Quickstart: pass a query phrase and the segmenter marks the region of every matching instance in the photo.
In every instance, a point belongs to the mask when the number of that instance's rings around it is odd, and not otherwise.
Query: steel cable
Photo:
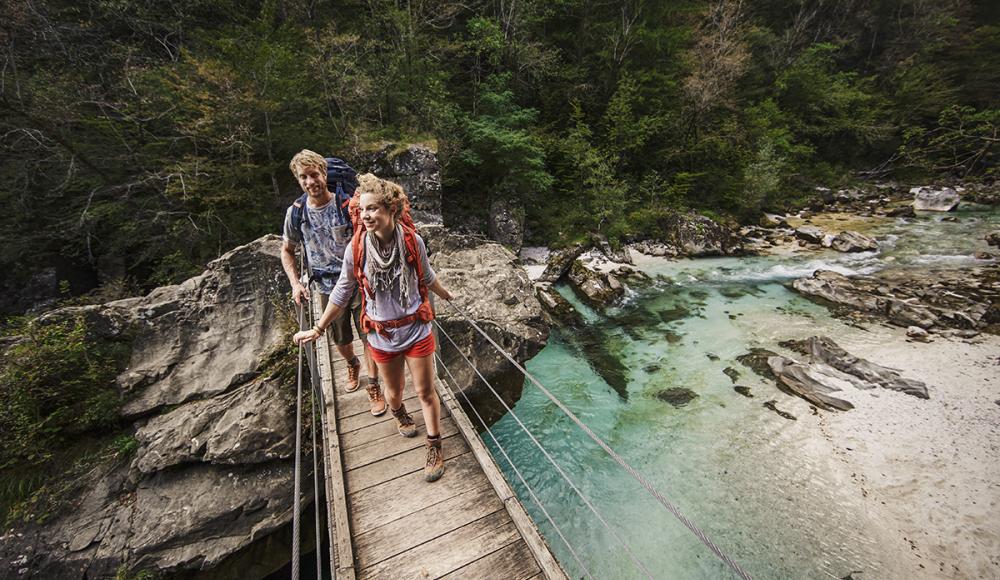
[[[514,471],[516,475],[529,494],[531,498],[541,511],[547,520],[584,572],[587,577],[593,580],[593,577],[588,568],[583,563],[575,550],[565,537],[562,532],[530,486],[522,474],[492,432],[486,422],[464,392],[460,388],[459,391],[500,452]],[[451,379],[452,383],[458,388],[458,382],[439,354],[435,352],[435,357]],[[451,394],[454,399],[454,393]]]
[[[698,538],[707,548],[726,564],[742,579],[750,580],[751,576],[730,557],[726,554],[698,527],[679,511],[680,510],[664,497],[636,470],[622,458],[520,364],[512,357],[456,304],[449,300],[445,300],[456,312],[480,334],[490,342],[496,350],[521,371],[521,373],[539,388],[547,398],[551,401],[611,457],[623,469],[639,482],[641,486]]]
[[[444,335],[466,362],[470,366],[519,425],[571,488],[598,519],[605,528],[619,543],[633,562],[649,579],[652,575],[643,563],[633,554],[628,545],[603,517],[597,510],[590,501],[579,489],[560,466],[556,463],[554,459],[535,437],[496,391],[475,365],[471,362],[441,325],[436,323],[439,330]]]

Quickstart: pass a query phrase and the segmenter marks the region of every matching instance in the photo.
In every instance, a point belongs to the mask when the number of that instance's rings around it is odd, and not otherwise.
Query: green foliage
[[[899,150],[901,156],[910,167],[930,173],[946,172],[963,177],[978,171],[991,175],[996,172],[996,159],[1000,146],[1000,109],[977,111],[972,107],[953,106],[941,111],[936,127],[929,129],[918,127],[910,128],[904,135],[904,141]]]
[[[121,399],[114,381],[124,362],[128,349],[126,345],[105,343],[89,336],[84,318],[80,316],[63,322],[47,323],[37,322],[28,326],[21,340],[6,351],[0,361],[0,428],[6,436],[0,441],[0,469],[19,463],[40,464],[50,460],[54,451],[71,438],[87,433],[106,433],[118,427]]]
[[[722,3],[699,0],[610,3],[529,0],[512,4],[377,0],[357,4],[183,0],[169,6],[133,0],[42,1],[31,10],[9,11],[6,80],[0,90],[0,266],[8,273],[3,290],[17,290],[38,270],[55,266],[74,295],[111,280],[127,280],[135,292],[197,274],[203,264],[233,246],[278,229],[283,209],[297,192],[286,161],[304,147],[361,162],[372,142],[438,139],[447,219],[482,218],[493,197],[519,195],[540,243],[583,237],[590,231],[642,233],[623,216],[647,209],[683,207],[751,219],[759,209],[798,203],[816,186],[849,181],[861,170],[986,175],[996,171],[995,152],[982,146],[1000,103],[1000,13],[983,2],[930,3],[923,0],[863,3],[846,10],[844,3]],[[587,189],[614,191],[615,201],[599,200]]]

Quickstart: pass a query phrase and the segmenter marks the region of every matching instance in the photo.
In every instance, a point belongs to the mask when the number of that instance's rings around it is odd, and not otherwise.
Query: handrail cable
[[[305,347],[300,343],[298,349],[297,383],[296,396],[296,421],[294,467],[293,502],[293,515],[291,576],[293,580],[299,580],[300,572],[299,567],[300,545],[300,503],[301,481],[300,473],[301,459],[302,392],[303,372],[303,358]],[[304,324],[304,307],[300,304],[298,310],[299,327],[302,331]]]
[[[315,543],[316,565],[317,580],[322,580],[322,541],[320,521],[321,517],[319,502],[320,495],[319,478],[318,450],[316,433],[318,421],[317,414],[321,414],[324,410],[323,405],[323,397],[317,361],[317,340],[312,343],[310,362],[310,375],[312,388],[310,392],[311,414],[311,426],[314,496]],[[310,326],[315,325],[315,315],[312,308],[309,308]],[[319,400],[320,406],[316,405]]]
[[[456,304],[450,300],[444,300],[467,322],[480,334],[490,342],[499,353],[520,370],[522,374],[538,387],[546,396],[552,402],[611,457],[623,469],[635,479],[666,509],[672,514],[718,557],[725,563],[743,580],[751,580],[751,576],[726,554],[697,526],[681,513],[679,509],[664,497],[636,470],[623,459],[606,443],[598,436],[529,372],[509,354]],[[500,399],[506,409],[511,409]],[[520,424],[520,420],[514,415],[515,420]]]
[[[597,510],[590,500],[577,487],[562,468],[556,463],[554,459],[522,422],[473,363],[468,359],[455,342],[439,323],[434,322],[439,330],[455,348],[470,367],[488,387],[531,440],[539,449],[562,477],[607,530],[620,544],[634,564],[649,578],[654,578],[646,567],[632,552],[622,537],[617,533]]]
[[[485,429],[497,448],[513,469],[518,478],[529,494],[531,498],[543,514],[584,572],[587,578],[594,579],[587,567],[583,563],[573,547],[565,537],[558,526],[534,492],[518,468],[514,463],[473,404],[463,390],[457,389]],[[435,352],[435,357],[451,379],[452,383],[458,388],[458,382],[439,354]],[[454,399],[454,392],[450,394]]]

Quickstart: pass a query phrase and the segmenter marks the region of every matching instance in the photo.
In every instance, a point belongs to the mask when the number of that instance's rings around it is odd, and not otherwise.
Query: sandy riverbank
[[[971,340],[937,339],[931,343],[906,342],[902,329],[878,328],[869,333],[850,333],[837,339],[844,348],[880,364],[901,370],[905,376],[926,381],[931,392],[929,401],[895,392],[846,390],[838,395],[857,404],[851,412],[822,414],[820,428],[875,517],[899,541],[899,578],[1000,578],[1000,403],[1000,337],[985,334]]]

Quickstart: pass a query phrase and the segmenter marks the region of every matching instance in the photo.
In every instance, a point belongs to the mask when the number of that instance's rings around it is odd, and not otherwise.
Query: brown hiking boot
[[[399,409],[392,410],[392,414],[396,419],[398,432],[405,437],[413,437],[416,435],[417,431],[413,418],[408,414],[405,408],[405,405],[401,405]]]
[[[357,391],[359,387],[359,376],[361,365],[359,358],[356,355],[352,361],[348,361],[347,372],[347,384],[344,390],[349,393]]]
[[[441,478],[445,470],[442,449],[442,443],[440,437],[433,439],[427,438],[427,455],[424,470],[424,477],[426,482],[432,482]]]
[[[382,393],[379,383],[372,383],[370,382],[367,387],[367,392],[371,407],[371,414],[376,417],[384,414],[387,409],[387,405]]]

